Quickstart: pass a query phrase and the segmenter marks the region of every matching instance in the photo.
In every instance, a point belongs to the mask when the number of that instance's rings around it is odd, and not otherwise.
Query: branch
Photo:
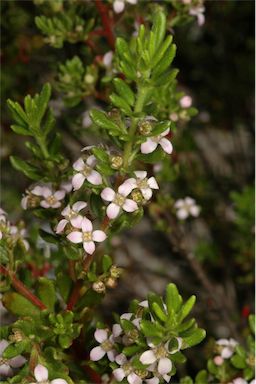
[[[115,39],[112,28],[113,21],[109,16],[109,10],[107,5],[103,4],[102,0],[96,0],[95,3],[95,5],[100,15],[104,29],[104,34],[110,46],[114,51],[115,47]]]
[[[22,295],[29,300],[29,301],[42,310],[47,309],[47,308],[42,301],[31,292],[15,275],[14,273],[9,271],[2,265],[0,265],[0,274],[7,276],[10,278],[12,286]]]

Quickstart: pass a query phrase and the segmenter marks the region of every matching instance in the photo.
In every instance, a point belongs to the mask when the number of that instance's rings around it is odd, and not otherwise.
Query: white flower
[[[54,192],[50,186],[35,186],[30,192],[36,196],[42,197],[44,198],[40,201],[40,205],[44,208],[59,208],[61,205],[61,200],[64,199],[66,193],[63,189],[58,191]]]
[[[95,347],[91,350],[90,355],[90,359],[93,361],[97,361],[104,357],[106,353],[107,355],[109,360],[112,362],[115,360],[116,352],[114,348],[114,339],[112,335],[111,334],[109,338],[108,335],[108,331],[104,329],[96,329],[95,333],[94,334],[95,339],[100,343],[100,346]]]
[[[30,246],[29,245],[28,241],[24,238],[27,236],[27,232],[25,228],[19,229],[16,225],[15,227],[14,225],[9,227],[9,232],[12,237],[17,241],[20,240],[23,244],[26,250],[28,250]]]
[[[125,4],[126,2],[134,5],[135,4],[137,3],[137,0],[114,0],[113,7],[115,13],[119,13],[123,12],[124,8],[125,8]]]
[[[197,19],[198,25],[201,26],[204,24],[205,20],[204,11],[205,11],[205,7],[201,6],[193,8],[192,7],[189,11],[189,13],[191,16],[195,16]]]
[[[126,356],[122,353],[117,356],[115,360],[120,366],[121,367],[114,370],[113,369],[113,374],[116,380],[120,382],[126,377],[129,384],[140,384],[142,383],[142,379],[134,372],[134,368],[132,367],[131,363],[128,362]]]
[[[85,217],[84,217],[82,221],[81,226],[82,232],[78,231],[74,231],[70,233],[67,237],[71,242],[76,243],[83,243],[84,250],[89,254],[93,254],[95,250],[95,243],[93,242],[101,242],[105,240],[107,236],[106,235],[102,230],[97,230],[93,231],[93,227],[91,221]]]
[[[175,202],[175,205],[174,205],[177,210],[177,212],[176,214],[179,219],[182,220],[186,219],[189,215],[196,217],[199,215],[200,211],[200,207],[196,205],[195,200],[189,197],[184,198],[186,199],[180,199]]]
[[[39,364],[35,367],[34,372],[35,379],[38,381],[29,384],[68,384],[66,380],[60,378],[49,381],[48,378],[48,370],[47,368],[40,364]]]
[[[82,158],[79,158],[73,165],[73,167],[78,173],[75,174],[72,179],[72,183],[74,190],[76,190],[80,189],[86,179],[89,182],[94,185],[98,185],[102,184],[102,178],[99,172],[95,171],[93,168],[95,167],[96,163],[96,159],[94,155],[90,155],[87,159],[85,163]]]
[[[134,178],[130,178],[125,181],[120,187],[120,193],[123,193],[128,195],[133,189],[138,188],[141,192],[143,196],[146,200],[149,200],[152,196],[152,189],[159,189],[159,187],[154,177],[147,178],[147,172],[145,171],[136,171],[134,172],[137,177],[136,179]]]
[[[110,219],[113,219],[117,217],[121,210],[122,209],[126,211],[127,212],[132,212],[138,209],[138,206],[136,202],[131,199],[127,199],[126,197],[128,196],[129,192],[127,191],[123,191],[123,189],[122,185],[118,187],[118,192],[116,192],[112,189],[108,187],[104,189],[101,193],[101,197],[106,201],[112,202],[108,205],[108,206],[106,211],[107,215]]]
[[[165,136],[169,134],[170,130],[171,129],[167,129],[159,135],[157,136],[147,138],[147,140],[143,143],[141,145],[141,152],[144,154],[152,153],[157,147],[160,144],[162,148],[166,153],[171,154],[173,150],[173,147],[171,143],[168,139],[165,138]]]
[[[82,201],[77,201],[77,202],[73,204],[72,209],[69,204],[66,208],[65,206],[64,210],[60,213],[66,218],[61,220],[58,224],[56,228],[56,233],[58,234],[62,232],[67,224],[70,222],[74,228],[81,228],[82,220],[83,220],[83,216],[79,214],[80,210],[84,209],[87,205],[87,203]]]
[[[147,343],[151,348],[151,349],[144,352],[141,354],[140,359],[141,363],[147,365],[153,364],[157,365],[157,372],[161,375],[165,375],[169,373],[171,371],[172,367],[172,363],[170,359],[168,358],[169,354],[173,354],[177,352],[181,348],[182,342],[181,338],[176,338],[177,342],[177,348],[171,352],[168,350],[168,346],[169,342],[165,344],[160,344],[157,346],[151,343]]]
[[[233,354],[235,350],[237,343],[238,345],[237,341],[232,338],[228,339],[220,339],[216,341],[216,344],[220,345],[222,348],[222,349],[220,354],[223,359],[229,359]]]
[[[113,51],[108,51],[108,52],[104,54],[103,58],[102,62],[103,60],[103,64],[107,67],[110,67],[112,63],[113,57]]]
[[[23,356],[19,355],[14,357],[10,359],[6,359],[2,357],[4,351],[8,346],[9,344],[7,340],[4,339],[0,341],[0,378],[3,377],[8,377],[13,375],[14,373],[13,368],[18,368],[25,364],[26,360]]]
[[[192,98],[190,96],[186,95],[187,96],[183,96],[179,101],[182,108],[187,108],[191,107],[192,103]]]
[[[89,111],[87,111],[83,113],[82,118],[82,125],[84,128],[88,128],[92,123],[92,121],[89,114]]]

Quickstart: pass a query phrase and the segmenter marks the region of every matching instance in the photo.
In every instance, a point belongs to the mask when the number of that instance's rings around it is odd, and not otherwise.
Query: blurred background
[[[201,27],[192,22],[173,28],[174,40],[177,45],[177,54],[174,64],[179,69],[178,82],[180,89],[192,97],[194,107],[199,113],[188,121],[179,121],[177,130],[173,137],[175,152],[159,171],[158,178],[164,187],[158,197],[141,222],[133,229],[113,239],[113,255],[117,264],[127,268],[117,288],[104,299],[104,315],[106,321],[110,321],[113,311],[120,313],[127,310],[129,301],[134,298],[144,299],[149,290],[163,293],[167,283],[171,281],[176,283],[183,296],[197,295],[195,314],[200,326],[207,329],[208,341],[195,348],[206,356],[210,338],[226,337],[242,338],[242,329],[246,326],[248,314],[253,311],[254,261],[254,41],[254,1],[223,1],[205,1],[205,24]],[[22,102],[25,94],[38,92],[46,81],[56,82],[57,62],[71,57],[79,51],[86,58],[88,48],[80,43],[76,46],[66,44],[63,49],[55,49],[45,44],[40,32],[35,26],[34,17],[43,12],[38,1],[2,1],[2,46],[1,51],[2,73],[2,140],[1,144],[2,182],[1,205],[15,220],[21,216],[20,198],[29,184],[27,179],[11,167],[9,160],[10,153],[26,158],[27,154],[23,140],[10,130],[10,116],[5,105],[8,98]],[[84,114],[96,103],[94,95],[90,95],[78,104],[70,107],[65,105],[59,92],[55,90],[53,106],[57,119],[57,127],[63,136],[62,149],[71,162],[77,158],[82,147],[91,143],[94,139],[87,130]],[[180,222],[163,213],[174,200],[188,196],[193,197],[201,208],[200,218]],[[203,360],[199,360],[194,347],[189,356],[190,366],[185,369],[192,374],[203,366]],[[24,219],[29,221],[29,214],[25,213]],[[97,104],[104,105],[104,101],[96,100]]]

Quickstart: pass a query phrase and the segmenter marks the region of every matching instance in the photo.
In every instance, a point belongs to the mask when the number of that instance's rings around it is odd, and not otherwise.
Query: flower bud
[[[13,332],[13,334],[9,336],[9,340],[15,342],[15,343],[18,342],[22,341],[24,339],[24,335],[23,332],[18,329],[14,329]]]
[[[120,156],[112,156],[111,159],[111,167],[114,169],[120,169],[123,164],[123,158]]]
[[[153,127],[152,126],[151,122],[147,120],[145,120],[139,123],[139,132],[143,135],[147,135],[151,133]]]
[[[117,267],[116,265],[112,265],[110,269],[110,276],[113,278],[119,278],[122,273],[122,268]]]
[[[215,364],[215,365],[220,366],[223,364],[224,360],[221,356],[215,356],[213,360]]]
[[[107,279],[105,283],[107,287],[112,289],[116,287],[117,285],[116,279],[115,279],[112,277],[111,277]]]
[[[106,289],[105,284],[101,281],[96,281],[98,282],[94,282],[92,286],[93,290],[98,293],[105,293]]]

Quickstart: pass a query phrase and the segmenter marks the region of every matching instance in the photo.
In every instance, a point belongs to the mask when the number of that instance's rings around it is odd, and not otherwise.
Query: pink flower
[[[120,367],[114,370],[113,369],[113,374],[116,380],[120,382],[126,377],[129,384],[142,384],[142,380],[139,375],[135,373],[131,363],[130,364],[125,355],[121,353],[122,354],[117,355],[115,360],[118,365],[119,363]]]
[[[81,226],[82,232],[78,231],[74,231],[70,233],[67,237],[71,242],[76,243],[83,243],[83,247],[85,251],[89,254],[93,254],[95,250],[95,243],[93,242],[103,242],[106,238],[107,237],[105,233],[101,230],[97,230],[93,231],[93,227],[91,221],[85,217],[84,217],[82,221]]]
[[[145,171],[136,171],[134,172],[137,177],[136,179],[134,178],[130,178],[125,181],[119,188],[121,193],[127,193],[127,195],[134,189],[136,188],[140,190],[145,200],[149,200],[152,196],[152,189],[159,189],[159,187],[154,177],[147,178],[147,172]]]
[[[108,206],[106,211],[107,215],[110,219],[115,219],[119,214],[122,209],[126,211],[127,212],[133,212],[138,209],[138,206],[136,202],[131,199],[127,199],[126,197],[128,196],[129,192],[126,188],[121,185],[118,189],[118,192],[116,192],[112,189],[108,187],[104,189],[101,193],[101,197],[106,201],[112,202],[108,205]]]
[[[220,366],[223,364],[224,360],[221,356],[215,356],[213,360],[215,365]]]
[[[52,190],[51,186],[36,186],[31,191],[31,193],[35,195],[44,198],[40,201],[40,205],[44,208],[59,208],[61,205],[61,200],[64,199],[66,193],[64,190],[60,190],[55,192]]]
[[[112,335],[111,334],[109,338],[108,335],[108,331],[104,329],[96,329],[94,336],[97,342],[100,343],[100,346],[95,347],[91,350],[90,355],[90,359],[93,361],[97,361],[104,357],[106,353],[107,355],[109,360],[112,362],[115,360],[116,352],[114,348],[114,339]]]
[[[170,141],[164,137],[167,136],[169,134],[170,130],[168,127],[168,129],[161,133],[160,135],[152,137],[147,138],[147,140],[143,143],[141,145],[141,152],[144,154],[152,153],[157,147],[160,144],[162,148],[166,153],[171,154],[173,150],[173,147]]]
[[[4,351],[8,346],[9,344],[7,340],[4,339],[0,341],[0,378],[3,377],[8,377],[13,375],[14,373],[13,368],[19,368],[23,365],[25,364],[26,360],[23,356],[19,355],[14,357],[10,359],[6,359],[2,357]]]
[[[182,108],[187,108],[191,107],[192,103],[192,98],[190,96],[186,95],[187,96],[183,96],[180,100],[181,101],[179,101]]]
[[[137,0],[114,0],[113,7],[115,13],[120,13],[124,11],[125,5],[126,2],[134,5],[135,4],[137,3]]]
[[[72,179],[72,183],[74,190],[76,190],[80,189],[86,179],[89,182],[94,185],[98,185],[102,184],[102,179],[101,175],[97,171],[93,169],[95,167],[96,163],[96,159],[94,155],[92,155],[87,158],[86,162],[81,158],[78,159],[73,165],[73,167],[78,173],[75,174]]]
[[[200,211],[200,207],[196,205],[195,200],[189,197],[184,198],[186,199],[180,199],[176,201],[175,205],[174,205],[177,210],[176,214],[179,219],[181,220],[185,220],[190,215],[196,217],[199,215]]]
[[[222,348],[221,353],[221,357],[224,359],[229,359],[233,354],[238,343],[237,342],[237,341],[232,338],[228,339],[220,339],[216,341],[216,344],[220,345]]]
[[[113,57],[113,51],[108,51],[108,52],[104,54],[103,59],[103,63],[106,67],[110,67],[112,63]]]
[[[40,364],[39,364],[35,367],[34,372],[35,379],[38,381],[29,384],[68,384],[66,380],[60,378],[49,381],[48,378],[48,370],[47,368]]]
[[[84,209],[87,205],[87,203],[82,201],[77,201],[77,202],[73,204],[72,208],[71,209],[69,204],[64,210],[60,213],[66,218],[61,220],[58,224],[56,228],[56,233],[58,234],[62,232],[67,224],[70,222],[74,228],[81,228],[82,220],[83,220],[83,216],[79,214],[80,210]]]
[[[205,20],[204,11],[205,11],[205,7],[201,6],[198,7],[190,8],[189,13],[191,16],[195,16],[197,19],[198,25],[201,26],[204,24]]]

